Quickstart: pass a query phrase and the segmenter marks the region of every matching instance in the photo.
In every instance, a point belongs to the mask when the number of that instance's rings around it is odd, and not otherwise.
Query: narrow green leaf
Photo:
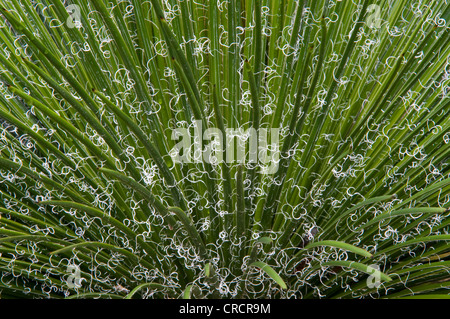
[[[360,255],[364,257],[372,257],[372,254],[365,250],[356,246],[339,241],[331,240],[323,240],[325,241],[312,242],[305,246],[304,249],[311,249],[316,247],[325,246],[340,248],[341,249],[355,253],[355,254]]]
[[[334,266],[343,267],[354,269],[364,273],[378,277],[384,281],[389,282],[393,280],[389,276],[382,272],[372,267],[358,262],[345,260],[340,260],[338,261],[332,261],[321,263],[321,266],[334,267]]]
[[[272,267],[261,261],[257,261],[252,263],[248,266],[252,267],[256,267],[261,269],[262,270],[279,285],[283,289],[287,289],[287,285],[284,281],[279,275]]]
[[[183,293],[183,299],[191,299],[191,291],[193,287],[193,285],[187,285]]]
[[[175,214],[183,224],[190,236],[189,236],[193,243],[198,249],[203,258],[207,258],[206,257],[207,254],[205,245],[200,235],[190,219],[183,210],[177,207],[170,207],[167,209],[171,212],[175,213]]]
[[[269,237],[260,237],[255,241],[263,244],[269,244],[273,242],[273,240]]]
[[[51,252],[50,255],[55,255],[60,254],[64,252],[71,251],[74,249],[82,247],[82,248],[91,247],[95,247],[112,250],[116,251],[130,258],[135,260],[139,260],[139,257],[138,257],[129,251],[125,249],[109,244],[100,242],[92,242],[88,241],[90,242],[84,242],[71,245],[65,247]]]
[[[125,299],[132,299],[133,296],[139,291],[145,288],[151,288],[157,290],[162,290],[168,288],[167,286],[161,284],[155,283],[144,283],[137,286],[133,289],[126,295]]]
[[[237,237],[242,237],[245,233],[247,228],[245,222],[246,219],[245,216],[246,211],[245,210],[244,192],[243,179],[243,168],[241,164],[237,170],[236,177],[236,190],[237,194],[236,215],[235,221],[236,223],[236,227]]]
[[[377,216],[360,227],[360,229],[364,229],[371,225],[378,223],[383,220],[400,216],[415,214],[440,214],[449,211],[449,209],[437,207],[413,207],[415,208],[410,208],[392,211],[383,213]]]

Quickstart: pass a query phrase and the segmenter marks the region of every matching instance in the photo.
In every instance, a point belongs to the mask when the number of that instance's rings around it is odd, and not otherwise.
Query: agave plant
[[[449,121],[450,45],[449,28],[450,4],[444,0],[316,0],[312,1],[226,0],[107,0],[0,0],[0,44],[0,297],[7,298],[370,298],[449,297],[450,213]]]

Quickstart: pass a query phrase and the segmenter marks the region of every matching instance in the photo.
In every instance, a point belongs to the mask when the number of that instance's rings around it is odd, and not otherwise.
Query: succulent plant
[[[214,0],[107,0],[0,0],[0,298],[449,298],[450,128],[450,43],[449,32],[450,4],[446,1],[298,0]]]

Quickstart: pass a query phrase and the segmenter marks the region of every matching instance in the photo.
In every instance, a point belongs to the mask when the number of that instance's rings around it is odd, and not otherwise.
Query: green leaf
[[[329,240],[324,240],[326,241],[322,241],[314,242],[310,243],[304,247],[305,250],[310,249],[317,247],[324,246],[334,247],[338,248],[355,253],[355,254],[360,255],[364,257],[368,257],[368,258],[372,257],[372,254],[365,250],[361,248],[356,247],[356,246],[339,241]]]
[[[445,208],[435,207],[413,207],[415,208],[410,208],[398,210],[382,213],[360,227],[362,229],[366,228],[371,225],[378,223],[383,220],[412,214],[440,214],[444,213],[449,210]]]
[[[145,288],[151,288],[157,290],[162,290],[168,288],[168,287],[161,284],[155,283],[144,283],[137,286],[133,289],[126,295],[125,299],[132,299],[133,296],[139,291]]]
[[[273,240],[269,237],[260,237],[255,241],[263,244],[269,244],[273,242]]]
[[[69,251],[71,251],[77,248],[94,247],[117,251],[118,252],[132,259],[138,260],[139,258],[135,255],[129,251],[125,249],[112,245],[100,242],[93,242],[89,241],[91,242],[84,242],[66,246],[66,247],[56,250],[50,253],[51,255],[55,255],[63,253]]]
[[[358,262],[352,261],[343,260],[339,260],[337,261],[333,261],[325,262],[321,263],[321,266],[328,267],[333,267],[337,266],[340,267],[344,267],[354,269],[364,273],[378,277],[384,281],[389,282],[393,279],[384,273],[370,266]]]
[[[257,261],[252,263],[248,266],[252,267],[256,267],[261,269],[262,270],[271,278],[283,289],[287,289],[287,285],[284,281],[279,275],[272,267],[261,261]]]
[[[191,293],[193,286],[194,285],[187,285],[183,293],[183,299],[191,299]]]

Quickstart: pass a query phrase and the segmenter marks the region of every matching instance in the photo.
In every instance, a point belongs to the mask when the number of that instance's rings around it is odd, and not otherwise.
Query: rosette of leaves
[[[449,279],[450,172],[449,87],[450,74],[449,5],[447,1],[240,0],[218,1],[158,0],[140,1],[130,0],[86,1],[0,0],[0,293],[2,298],[415,298],[448,297]],[[176,129],[191,133],[184,155],[195,158],[179,163],[172,154],[178,144]],[[269,133],[272,143],[258,142],[258,161],[251,161],[250,130]],[[223,132],[235,128],[239,143],[229,144],[225,136],[208,140],[205,133],[212,128]],[[243,144],[245,155],[224,161],[218,155],[234,155]],[[214,151],[204,160],[207,147]]]

